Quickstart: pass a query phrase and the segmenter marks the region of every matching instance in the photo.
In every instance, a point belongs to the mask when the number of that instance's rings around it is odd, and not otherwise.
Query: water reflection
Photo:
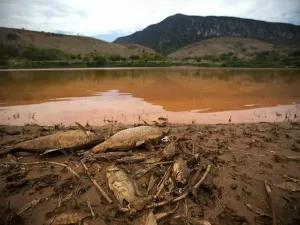
[[[226,122],[230,116],[236,118],[235,122],[246,122],[272,120],[278,120],[276,112],[300,113],[297,104],[300,99],[300,80],[299,71],[295,70],[207,70],[185,69],[165,69],[115,70],[32,71],[0,72],[0,124],[23,124],[27,122],[29,113],[36,112],[35,118],[36,122],[44,124],[81,122],[92,121],[96,124],[102,124],[104,117],[111,117],[119,121],[132,124],[142,117],[146,120],[152,121],[161,116],[167,116],[173,122],[189,123],[193,120],[200,122],[210,123]],[[13,116],[16,113],[20,113],[20,118],[14,120]]]

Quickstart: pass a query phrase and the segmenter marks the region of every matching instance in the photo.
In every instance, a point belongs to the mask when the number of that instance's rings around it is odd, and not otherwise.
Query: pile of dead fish
[[[141,212],[145,210],[150,210],[139,218],[138,224],[150,225],[155,224],[160,220],[172,214],[173,218],[185,221],[195,224],[210,224],[209,222],[184,215],[177,215],[176,211],[178,207],[178,203],[189,195],[197,195],[197,190],[207,175],[211,167],[210,165],[196,169],[193,177],[187,162],[183,157],[176,149],[176,140],[172,140],[160,129],[156,127],[146,126],[139,126],[120,131],[106,140],[103,136],[82,129],[60,132],[50,135],[23,142],[1,152],[0,154],[4,154],[13,151],[20,151],[35,152],[43,154],[47,154],[54,151],[71,151],[91,148],[91,151],[85,152],[81,161],[87,172],[87,169],[84,163],[92,159],[107,158],[111,160],[112,164],[106,168],[106,175],[108,187],[113,193],[118,202],[120,212],[134,213]],[[142,146],[152,152],[157,144],[161,142],[165,142],[162,149],[158,154],[158,159],[154,160],[148,167],[138,170],[133,174],[129,174],[116,164],[118,162],[132,162],[132,163],[145,161],[145,154],[140,155],[126,152]],[[156,167],[166,168],[160,181],[157,176],[151,175],[149,179],[146,192],[142,193],[136,182]],[[86,216],[78,215],[70,215],[64,214],[64,217],[57,216],[49,220],[46,224],[69,224],[83,220]],[[169,205],[168,206],[173,209],[169,212],[154,214],[152,209]],[[104,198],[111,204],[112,200],[106,194],[102,188],[98,189]]]

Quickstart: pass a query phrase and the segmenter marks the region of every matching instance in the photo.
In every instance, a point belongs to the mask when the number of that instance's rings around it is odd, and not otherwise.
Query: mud
[[[268,179],[273,194],[277,223],[289,225],[300,223],[300,193],[284,190],[274,186],[286,181],[299,183],[300,175],[300,125],[298,121],[281,123],[231,124],[205,125],[176,125],[168,124],[160,129],[168,132],[167,136],[172,140],[176,140],[176,154],[180,154],[187,162],[190,173],[188,183],[196,183],[203,175],[208,164],[212,167],[206,178],[197,191],[195,195],[191,194],[179,201],[178,209],[167,217],[160,220],[157,224],[188,224],[179,217],[193,218],[189,221],[206,220],[212,224],[224,225],[271,224],[271,205],[263,182]],[[85,224],[135,224],[143,215],[148,215],[151,209],[146,209],[136,212],[118,212],[118,201],[108,187],[105,171],[108,166],[116,164],[130,175],[134,175],[138,170],[148,168],[156,162],[163,158],[162,152],[170,142],[161,142],[153,147],[153,151],[146,150],[143,146],[128,153],[133,155],[140,153],[144,155],[146,160],[142,162],[117,162],[116,158],[122,158],[122,154],[115,157],[110,153],[109,157],[102,156],[85,162],[91,175],[114,202],[110,205],[99,193],[82,167],[80,161],[84,156],[73,153],[61,152],[41,156],[36,153],[17,152],[5,155],[0,158],[0,224],[46,224],[55,216],[62,216],[63,220],[67,225],[71,221],[84,220]],[[29,126],[0,126],[0,145],[2,150],[23,141],[65,130],[77,129],[76,127],[27,125]],[[158,184],[171,164],[164,164],[154,167],[136,180],[141,193],[146,194],[150,180],[157,181],[148,192],[155,196]],[[180,196],[185,189],[169,179],[158,197],[157,202]],[[125,128],[133,126],[117,124],[98,127],[85,127],[88,129],[108,137]],[[67,168],[50,164],[21,164],[25,163],[40,162],[44,160],[66,164],[78,174],[79,178],[75,176]],[[158,207],[153,210],[154,215],[176,209],[177,203],[169,203],[162,207]],[[264,212],[260,214],[248,208],[246,203]],[[18,212],[27,205],[31,206],[19,216]],[[201,174],[197,181],[191,179],[196,173]],[[95,219],[91,214],[91,207],[95,215]]]

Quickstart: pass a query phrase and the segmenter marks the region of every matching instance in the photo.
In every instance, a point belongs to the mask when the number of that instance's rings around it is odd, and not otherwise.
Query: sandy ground
[[[169,125],[159,128],[169,132],[168,137],[178,139],[176,143],[176,152],[187,161],[190,173],[189,185],[198,168],[201,172],[197,181],[202,177],[207,167],[211,164],[211,169],[195,195],[190,194],[178,203],[169,203],[162,207],[153,208],[153,213],[158,214],[176,209],[174,213],[158,221],[158,224],[202,224],[199,220],[208,220],[211,224],[230,225],[263,224],[271,224],[271,208],[270,201],[265,188],[265,179],[269,182],[274,201],[277,224],[300,224],[300,192],[300,174],[300,124],[297,120],[293,122],[275,123],[199,125]],[[118,202],[108,186],[105,172],[107,167],[115,164],[126,171],[130,176],[140,169],[147,168],[156,160],[164,161],[161,155],[161,151],[168,143],[162,142],[154,146],[154,151],[150,151],[143,148],[132,150],[132,154],[139,154],[147,159],[143,162],[133,163],[120,162],[103,158],[86,162],[91,175],[114,202],[110,205],[99,193],[89,179],[80,162],[82,156],[78,156],[74,153],[58,153],[43,156],[19,152],[5,155],[0,158],[0,188],[1,192],[0,201],[0,224],[44,224],[47,219],[61,213],[75,213],[88,224],[145,224],[142,219],[149,214],[150,209],[146,209],[136,212],[118,212]],[[62,126],[50,127],[30,125],[22,127],[0,126],[0,145],[2,150],[19,142],[28,140],[60,131],[79,128]],[[169,164],[164,164],[156,167],[140,178],[136,180],[141,193],[145,193],[149,185],[150,177],[156,178],[156,182],[148,194],[155,195],[157,185],[167,171]],[[178,185],[170,178],[166,183],[156,202],[170,200],[184,193],[186,185]],[[129,126],[125,125],[108,125],[100,127],[86,127],[107,137]],[[79,179],[63,167],[51,164],[25,165],[20,163],[36,162],[49,161],[68,164],[79,175]],[[296,192],[287,191],[277,187],[280,183],[292,185]],[[88,201],[95,214],[95,220],[90,218],[91,213]],[[52,223],[54,224],[72,224],[65,219],[65,223]],[[35,200],[39,203],[26,207]],[[72,220],[77,221],[75,215]]]

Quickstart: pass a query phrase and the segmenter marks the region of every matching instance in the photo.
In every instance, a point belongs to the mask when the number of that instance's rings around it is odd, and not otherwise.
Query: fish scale
[[[122,204],[123,199],[125,200],[137,210],[141,210],[146,204],[148,200],[136,196],[136,190],[133,182],[127,175],[123,170],[115,166],[109,166],[106,171],[106,173],[108,184],[110,189],[114,194],[116,198],[120,201],[120,204]]]
[[[54,216],[50,219],[45,222],[45,225],[62,225],[77,224],[87,217],[88,217],[88,215],[84,213],[80,213],[76,212],[77,213],[64,213],[57,215]]]
[[[163,131],[157,128],[149,126],[140,126],[138,127],[130,128],[120,131],[102,143],[91,149],[93,153],[109,151],[124,151],[129,150],[135,148],[138,142],[147,141],[153,141],[151,142],[159,141],[163,136]]]
[[[11,148],[0,152],[0,155],[5,154],[11,151],[16,151],[16,150],[32,152],[38,152],[40,153],[52,149],[62,150],[79,149],[90,147],[92,147],[104,141],[104,136],[93,133],[88,131],[84,132],[80,130],[71,130],[66,132],[61,131],[54,134],[49,135],[22,142],[17,144]]]

